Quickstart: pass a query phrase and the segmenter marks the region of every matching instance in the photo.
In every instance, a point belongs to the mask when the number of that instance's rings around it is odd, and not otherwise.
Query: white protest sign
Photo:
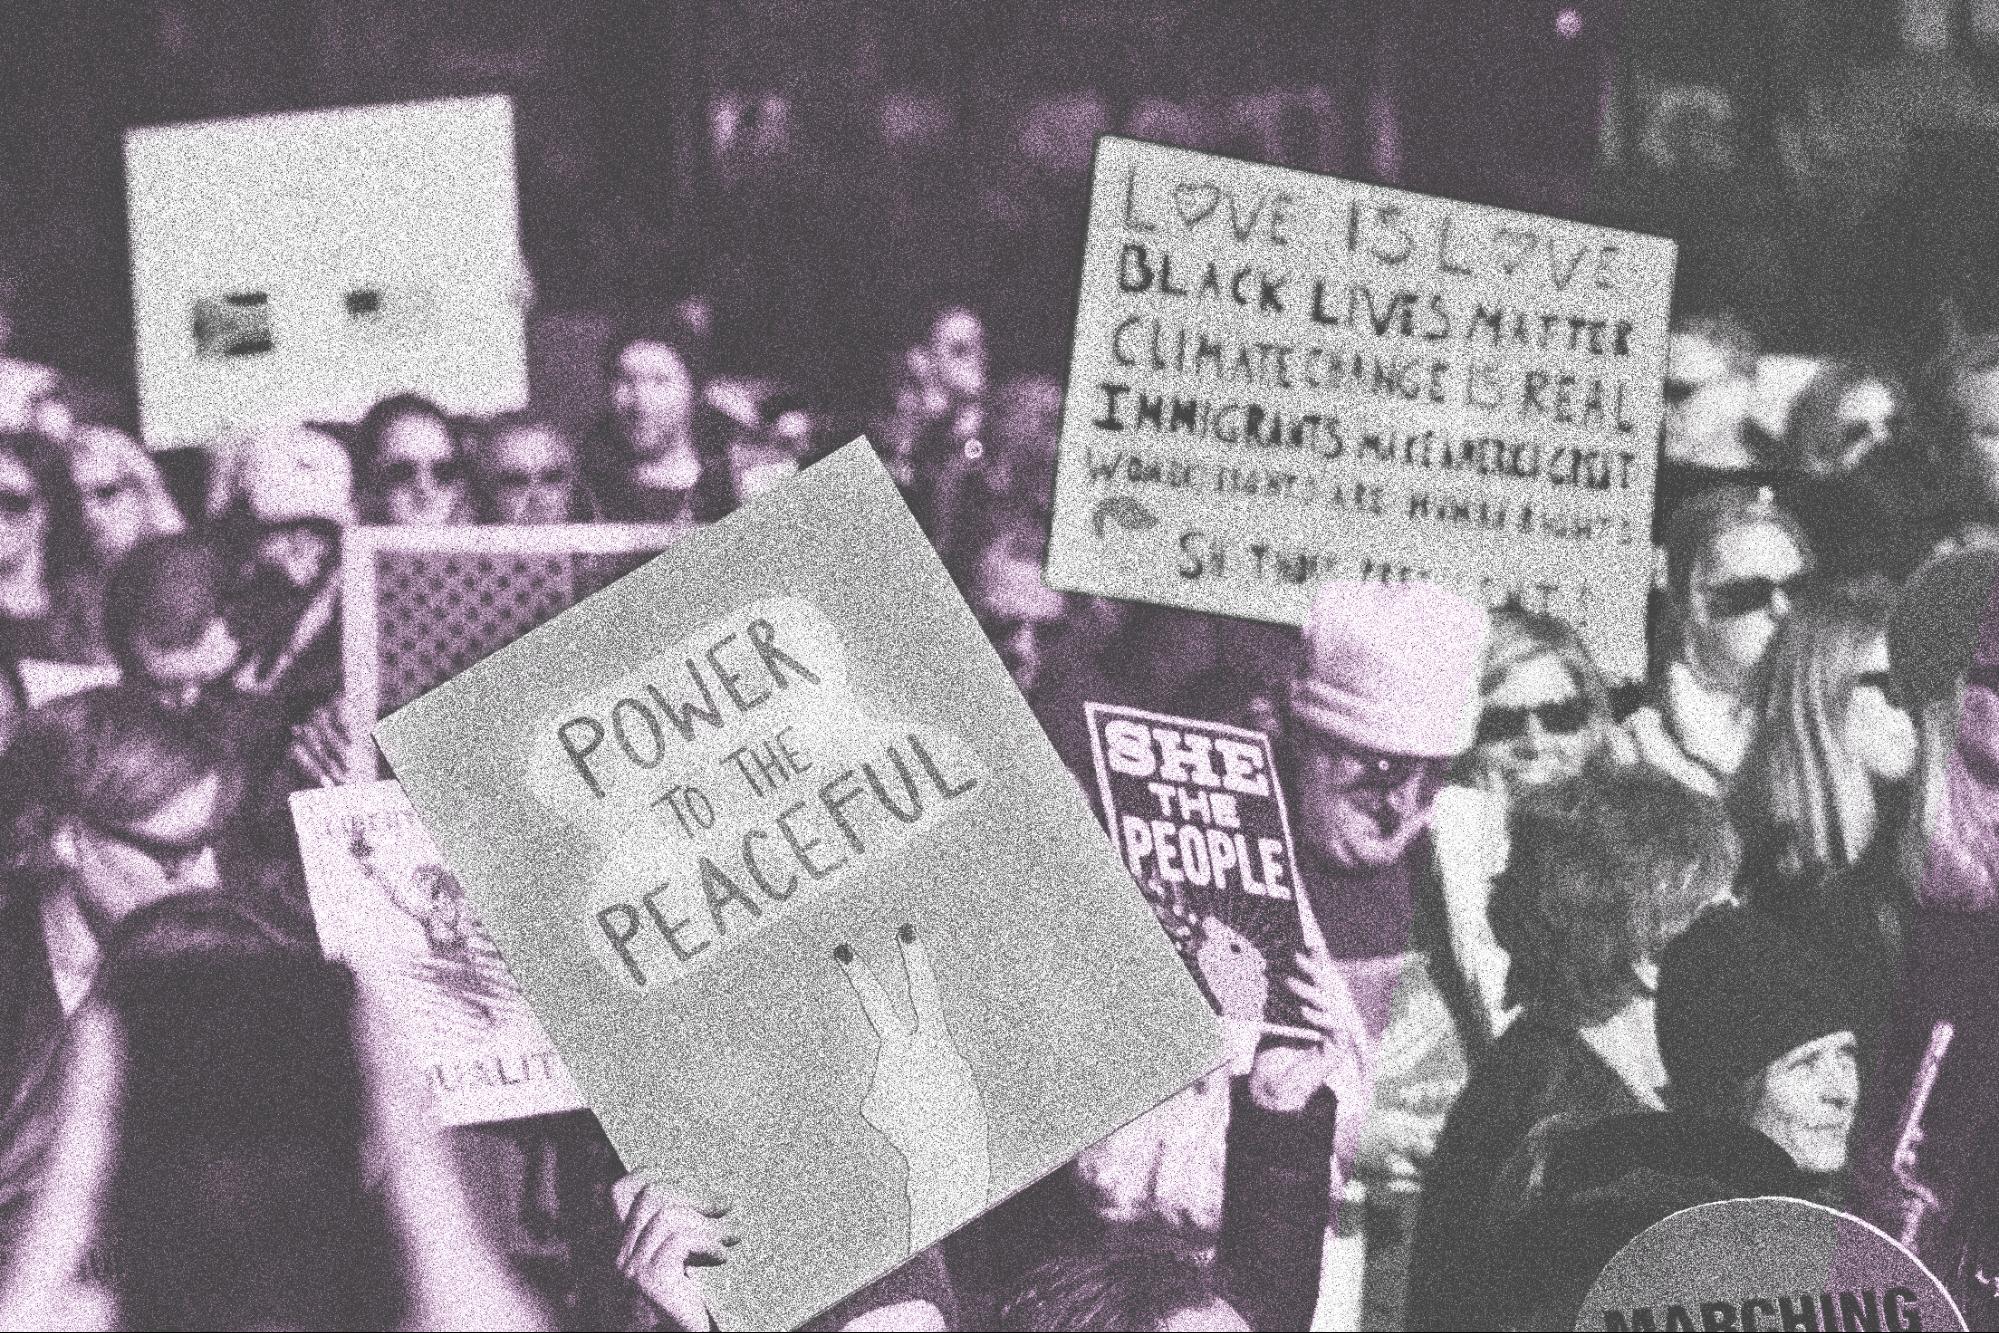
[[[455,413],[484,414],[520,408],[527,399],[526,349],[511,100],[495,96],[309,112],[131,130],[125,140],[140,406],[145,439],[155,449],[205,442],[263,420],[352,421],[383,396],[406,391],[427,394]]]
[[[1611,675],[1635,679],[1644,673],[1644,614],[1673,247],[1664,240],[1105,136],[1099,143],[1062,434],[1047,577],[1055,587],[1282,623],[1300,624],[1315,587],[1328,579],[1436,579],[1494,606],[1512,602],[1569,619]]]

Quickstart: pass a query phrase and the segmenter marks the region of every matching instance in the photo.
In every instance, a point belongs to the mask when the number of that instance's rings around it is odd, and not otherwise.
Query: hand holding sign
[[[650,1299],[675,1329],[698,1330],[709,1328],[711,1317],[705,1291],[691,1269],[720,1266],[741,1239],[723,1221],[729,1211],[726,1205],[697,1201],[675,1192],[643,1170],[625,1176],[614,1184],[611,1196],[623,1220],[624,1236],[617,1259],[618,1270]]]
[[[941,995],[924,946],[917,941],[914,927],[905,923],[898,934],[916,1022],[906,1023],[876,976],[847,943],[833,950],[877,1040],[873,1076],[861,1109],[863,1117],[889,1140],[908,1162],[911,1215],[910,1251],[919,1251],[943,1236],[960,1220],[981,1210],[987,1199],[990,1168],[987,1113],[970,1064],[956,1048],[944,1018]]]

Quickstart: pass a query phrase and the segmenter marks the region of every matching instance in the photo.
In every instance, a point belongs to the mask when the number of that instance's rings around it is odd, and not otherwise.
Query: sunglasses
[[[456,485],[463,478],[464,466],[460,460],[447,459],[436,462],[418,462],[410,460],[395,460],[383,464],[379,473],[383,485],[391,488],[411,485],[422,475],[438,486]]]
[[[494,475],[494,484],[499,488],[522,489],[532,486],[553,487],[569,485],[572,479],[569,470],[557,468],[537,472],[521,471],[503,471]]]
[[[1711,613],[1719,618],[1730,619],[1770,610],[1777,594],[1782,592],[1788,600],[1794,600],[1812,586],[1811,575],[1799,574],[1782,580],[1759,576],[1727,580],[1709,587],[1705,591]]]
[[[0,491],[0,516],[15,517],[25,517],[37,511],[40,507],[39,498],[33,492],[13,491]]]
[[[1545,734],[1566,736],[1573,735],[1584,729],[1591,717],[1590,705],[1581,695],[1573,695],[1565,699],[1526,707],[1489,706],[1483,710],[1477,727],[1477,744],[1505,743],[1520,740],[1528,734],[1530,720],[1537,722]]]
[[[176,881],[185,878],[213,848],[214,836],[213,831],[204,831],[194,839],[185,841],[157,839],[130,829],[106,823],[91,821],[90,826],[102,836],[131,848],[154,862],[166,879]]]
[[[1870,671],[1857,676],[1855,680],[1856,689],[1872,688],[1877,690],[1892,702],[1895,698],[1893,677],[1889,671]]]

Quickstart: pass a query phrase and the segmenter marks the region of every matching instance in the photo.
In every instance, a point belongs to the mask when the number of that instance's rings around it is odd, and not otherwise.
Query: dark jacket
[[[1413,1283],[1405,1320],[1409,1330],[1473,1328],[1486,1315],[1494,1276],[1484,1264],[1492,1195],[1508,1162],[1521,1150],[1534,1126],[1557,1114],[1592,1120],[1645,1110],[1623,1082],[1573,1030],[1530,1011],[1519,1016],[1484,1057],[1475,1063],[1470,1081],[1453,1106],[1425,1174],[1411,1264],[1419,1280]]]
[[[1727,1199],[1778,1196],[1824,1202],[1825,1181],[1800,1173],[1785,1151],[1761,1133],[1735,1122],[1684,1112],[1642,1112],[1600,1120],[1546,1135],[1534,1189],[1525,1207],[1491,1220],[1487,1236],[1489,1273],[1494,1277],[1483,1312],[1459,1326],[1472,1329],[1548,1326],[1521,1322],[1530,1311],[1573,1307],[1615,1252],[1647,1228],[1680,1209]]]

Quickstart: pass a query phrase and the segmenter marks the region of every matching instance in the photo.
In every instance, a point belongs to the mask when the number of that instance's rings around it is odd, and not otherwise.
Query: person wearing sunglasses
[[[501,419],[474,442],[472,458],[481,521],[494,524],[533,525],[591,521],[596,510],[581,480],[579,459],[575,445],[559,428],[538,418],[523,415]]]
[[[1639,756],[1706,794],[1720,796],[1745,758],[1754,728],[1752,682],[1777,629],[1813,580],[1814,555],[1803,528],[1767,491],[1724,485],[1682,502],[1665,525],[1666,581],[1660,639],[1663,660],[1653,679],[1653,699],[1627,719],[1626,727]]]
[[[64,1018],[81,1004],[96,974],[104,940],[133,911],[176,895],[217,890],[219,879],[213,844],[234,800],[236,777],[221,747],[194,721],[138,691],[102,688],[54,701],[29,714],[0,763],[0,812],[8,853],[5,896],[0,902],[0,1089],[10,1096],[46,1053]]]
[[[1804,600],[1777,632],[1753,690],[1756,725],[1748,757],[1731,785],[1727,801],[1746,842],[1743,887],[1752,905],[1773,915],[1836,965],[1857,997],[1865,1037],[1886,1014],[1895,975],[1889,961],[1903,932],[1900,893],[1881,892],[1888,878],[1867,867],[1854,876],[1842,873],[1889,851],[1918,755],[1917,722],[1900,706],[1890,671],[1887,630],[1897,593],[1884,579],[1833,588]]]
[[[1504,607],[1491,613],[1491,631],[1481,672],[1479,717],[1473,745],[1455,764],[1451,782],[1438,796],[1432,830],[1449,922],[1452,960],[1485,1025],[1484,1040],[1496,1038],[1513,1015],[1503,1001],[1508,959],[1493,936],[1488,911],[1492,883],[1509,859],[1508,813],[1522,794],[1574,775],[1596,752],[1610,750],[1624,758],[1630,748],[1614,725],[1607,684],[1574,628],[1558,618]]]
[[[400,526],[453,526],[471,521],[471,511],[466,463],[453,422],[437,404],[418,395],[404,394],[381,400],[364,416],[357,433],[363,516],[367,522]]]

